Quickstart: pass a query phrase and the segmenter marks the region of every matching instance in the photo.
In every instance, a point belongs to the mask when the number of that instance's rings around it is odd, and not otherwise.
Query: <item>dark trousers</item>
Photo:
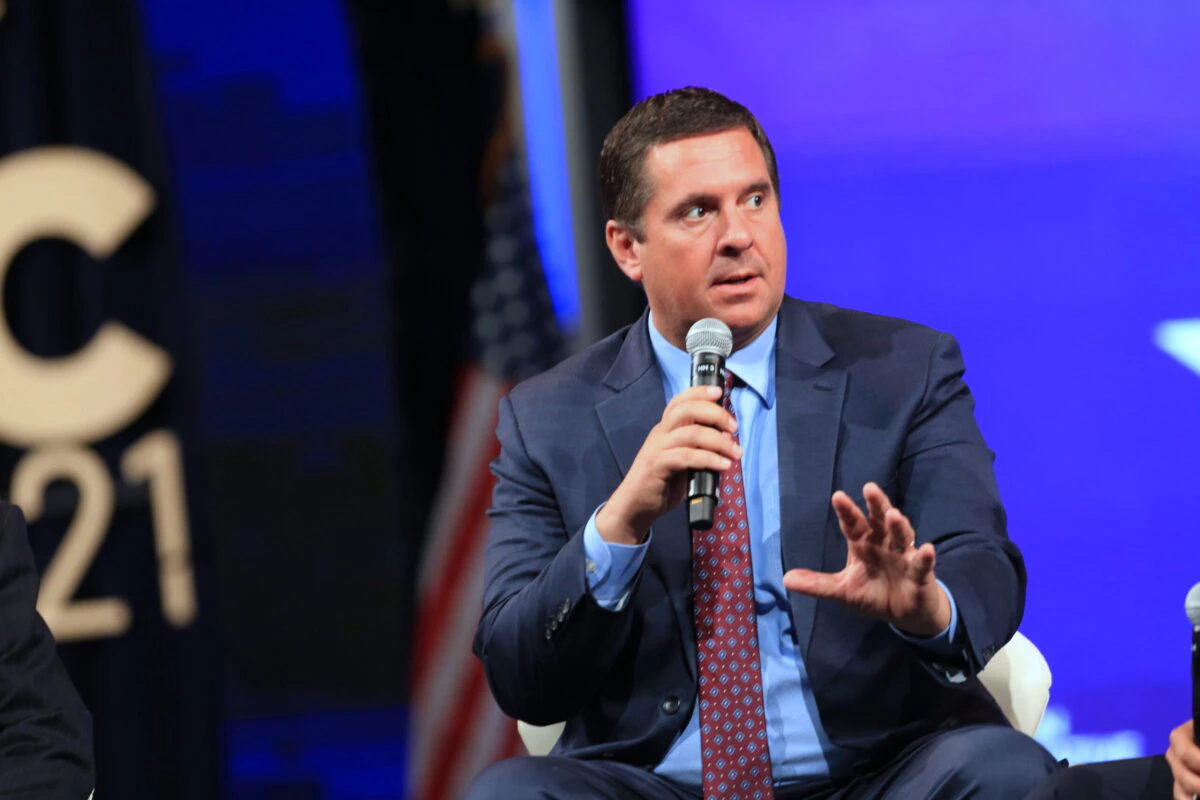
[[[1028,795],[1027,800],[1172,800],[1173,777],[1166,759],[1159,755],[1148,757],[1074,766],[1057,772]]]
[[[776,800],[867,800],[871,798],[895,798],[899,800],[949,800],[960,798],[983,800],[1021,798],[1059,767],[1053,757],[1033,739],[1009,728],[996,725],[980,725],[936,733],[915,743],[884,768],[839,785],[825,783],[775,788]],[[559,757],[526,757],[506,760],[493,765],[479,774],[468,791],[467,800],[519,800],[523,798],[590,800],[658,799],[695,800],[701,798],[700,788],[681,785],[645,769],[610,761],[590,761]]]

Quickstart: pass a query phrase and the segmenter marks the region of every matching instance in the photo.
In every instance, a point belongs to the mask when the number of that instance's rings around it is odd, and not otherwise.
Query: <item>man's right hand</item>
[[[1194,742],[1194,721],[1189,720],[1172,731],[1170,738],[1170,744],[1166,756],[1174,778],[1173,793],[1175,800],[1190,800],[1200,794],[1200,748]]]
[[[632,545],[644,542],[653,521],[682,501],[686,490],[688,469],[723,471],[742,455],[742,448],[732,440],[737,427],[736,419],[718,403],[722,394],[721,387],[692,387],[680,393],[668,403],[660,420],[647,437],[626,476],[597,515],[596,526],[601,537],[610,543]]]

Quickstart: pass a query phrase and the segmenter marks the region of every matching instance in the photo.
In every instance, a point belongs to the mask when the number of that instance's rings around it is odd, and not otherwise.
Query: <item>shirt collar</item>
[[[776,316],[759,336],[747,346],[735,352],[727,359],[726,366],[754,391],[767,408],[773,407],[775,401],[774,384],[774,363],[778,317]],[[652,313],[646,315],[651,344],[661,371],[666,375],[674,396],[690,385],[691,358],[687,352],[675,346],[665,339],[655,326]]]

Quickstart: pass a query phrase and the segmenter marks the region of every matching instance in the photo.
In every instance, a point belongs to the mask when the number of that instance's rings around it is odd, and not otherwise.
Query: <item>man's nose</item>
[[[737,208],[724,215],[725,226],[718,241],[718,249],[723,255],[736,256],[753,245],[754,239],[750,228]]]

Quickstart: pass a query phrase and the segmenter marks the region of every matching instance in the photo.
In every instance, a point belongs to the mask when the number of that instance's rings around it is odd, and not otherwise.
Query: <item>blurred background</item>
[[[469,646],[476,618],[496,402],[507,386],[637,317],[643,303],[604,250],[594,166],[604,132],[636,99],[676,86],[708,85],[747,105],[761,119],[779,154],[792,295],[917,320],[957,335],[1031,587],[1023,630],[1046,655],[1055,678],[1039,738],[1059,757],[1081,762],[1157,752],[1191,707],[1184,595],[1200,575],[1200,123],[1200,5],[1170,1],[967,4],[946,0],[841,4],[641,0],[409,0],[0,0],[0,495],[24,508],[43,583],[39,606],[95,719],[99,798],[455,798],[480,766],[521,749],[511,721],[495,710]]]

